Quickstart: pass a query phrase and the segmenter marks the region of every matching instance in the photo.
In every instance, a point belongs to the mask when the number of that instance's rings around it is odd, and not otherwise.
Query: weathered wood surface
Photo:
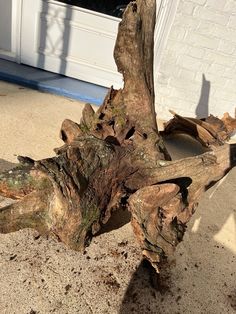
[[[90,240],[110,218],[113,212],[122,205],[130,210],[134,233],[139,242],[144,255],[155,267],[159,267],[174,250],[177,244],[182,240],[187,223],[196,209],[201,193],[211,185],[224,176],[236,163],[236,146],[224,143],[235,129],[235,120],[227,115],[221,120],[212,116],[204,120],[184,118],[174,113],[174,118],[166,126],[165,133],[184,132],[194,137],[203,145],[208,147],[209,151],[199,156],[173,161],[167,151],[157,128],[154,103],[153,68],[153,37],[155,22],[155,0],[137,1],[129,4],[120,23],[114,55],[118,70],[124,75],[124,88],[119,90],[110,89],[101,107],[95,113],[90,105],[86,103],[80,124],[66,119],[62,124],[61,137],[65,144],[55,150],[57,157],[34,161],[25,157],[19,157],[20,166],[0,175],[0,194],[16,200],[13,204],[0,209],[0,232],[6,233],[25,228],[34,228],[44,234],[53,234],[61,241],[75,250],[83,250]]]

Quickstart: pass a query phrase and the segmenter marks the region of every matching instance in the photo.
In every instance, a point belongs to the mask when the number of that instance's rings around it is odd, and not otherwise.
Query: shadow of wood
[[[120,309],[119,314],[134,313],[138,314],[145,313],[161,314],[184,313],[233,313],[236,308],[236,293],[235,284],[236,262],[236,235],[233,229],[236,224],[236,169],[234,168],[222,182],[207,191],[203,197],[197,210],[188,226],[183,242],[178,246],[175,255],[175,261],[170,266],[166,275],[166,270],[163,272],[165,277],[161,278],[146,265],[142,262],[132,276],[124,296]]]
[[[204,147],[195,139],[188,135],[182,134],[172,134],[174,135],[169,135],[167,136],[163,135],[163,139],[165,146],[167,149],[173,161],[174,160],[195,156],[202,154],[210,150]]]
[[[196,117],[200,119],[201,118],[210,116],[209,115],[209,101],[211,84],[210,81],[206,80],[206,78],[204,74],[202,74],[202,83],[200,96],[197,107],[196,108]]]
[[[100,235],[104,233],[108,233],[112,231],[120,228],[130,222],[131,216],[131,215],[127,208],[120,208],[118,209],[112,213],[112,215],[110,219],[106,224],[102,226],[100,230],[96,236]]]

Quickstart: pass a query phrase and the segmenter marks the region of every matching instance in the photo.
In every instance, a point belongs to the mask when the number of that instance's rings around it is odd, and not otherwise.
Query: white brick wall
[[[171,117],[168,110],[171,109],[181,114],[192,116],[204,116],[209,113],[220,116],[227,111],[232,115],[234,115],[236,104],[236,0],[180,0],[176,15],[170,33],[166,46],[162,54],[159,72],[155,74],[156,86],[156,105],[157,113],[160,118],[167,119]]]

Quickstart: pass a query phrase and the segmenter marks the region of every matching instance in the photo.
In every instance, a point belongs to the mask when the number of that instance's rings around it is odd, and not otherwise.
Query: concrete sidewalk
[[[107,313],[111,314],[148,313],[158,314],[191,313],[195,314],[204,313],[235,313],[236,307],[236,200],[236,173],[235,169],[216,186],[205,194],[198,209],[189,225],[183,242],[179,245],[175,257],[176,263],[173,264],[166,289],[162,289],[161,293],[153,288],[154,276],[141,261],[140,251],[134,239],[127,213],[118,213],[116,217],[120,224],[113,220],[104,233],[94,238],[84,254],[70,250],[56,240],[40,238],[34,230],[23,230],[10,234],[0,236],[0,313],[11,314],[45,314],[49,313],[70,314]],[[15,85],[0,82],[0,106],[1,110],[0,123],[1,134],[0,139],[0,170],[9,168],[17,162],[15,154],[26,155],[36,159],[46,158],[54,155],[53,148],[58,147],[63,143],[58,137],[61,122],[66,118],[79,122],[83,103],[61,97],[35,91]]]

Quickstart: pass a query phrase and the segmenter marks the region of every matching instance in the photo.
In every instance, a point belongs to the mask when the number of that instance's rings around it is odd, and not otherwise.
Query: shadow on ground
[[[113,213],[108,223],[103,226],[96,236],[98,236],[104,233],[108,233],[112,231],[120,228],[130,222],[131,216],[131,215],[127,208],[119,208]]]
[[[236,168],[228,176],[215,187],[211,188],[204,196],[197,211],[189,225],[183,241],[178,248],[175,256],[176,264],[170,266],[168,273],[163,278],[159,278],[153,271],[142,262],[132,277],[123,299],[119,314],[136,313],[151,313],[155,314],[172,313],[234,313],[236,310],[236,285],[235,281],[236,265],[236,182]]]

